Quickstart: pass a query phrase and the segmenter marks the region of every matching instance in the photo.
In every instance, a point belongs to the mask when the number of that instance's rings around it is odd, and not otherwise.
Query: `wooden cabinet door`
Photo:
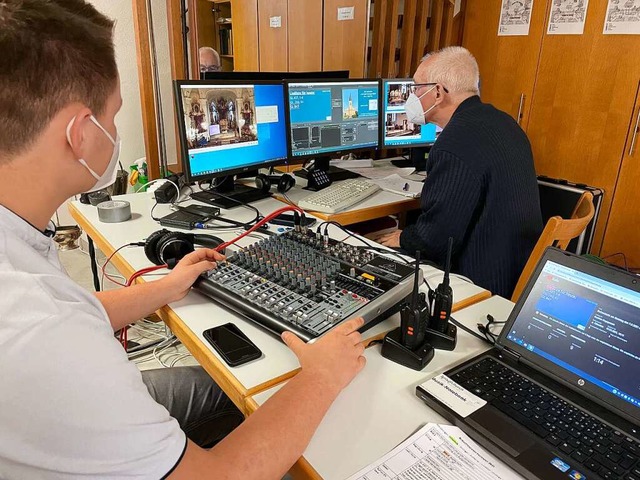
[[[606,229],[601,255],[605,257],[621,252],[625,254],[627,267],[640,269],[640,198],[640,84],[631,120],[622,163],[613,199],[613,203]],[[622,256],[608,258],[608,260],[623,266]]]
[[[546,22],[549,0],[534,0],[532,10],[529,36],[497,36],[501,12],[501,0],[466,0],[463,40],[463,46],[472,52],[478,61],[480,72],[480,89],[482,101],[490,103],[513,116],[526,131],[538,65],[541,44]]]
[[[266,72],[271,71],[282,72],[288,70],[288,23],[287,0],[259,0],[258,4],[259,32],[259,55],[260,71]]]
[[[233,30],[234,71],[259,71],[258,34],[258,0],[231,0],[231,5]]]
[[[350,70],[350,78],[361,78],[365,76],[365,63],[369,14],[369,0],[324,0],[323,70],[327,71],[338,70]]]
[[[607,0],[590,0],[584,35],[544,35],[530,119],[526,131],[532,145],[537,173],[603,188],[605,192],[602,208],[594,237],[593,253],[599,254],[621,162],[640,75],[640,62],[637,54],[640,50],[640,35],[603,35],[603,29]]]
[[[302,1],[290,0],[288,4],[288,45],[289,71],[322,71],[322,30],[323,0],[306,0]]]

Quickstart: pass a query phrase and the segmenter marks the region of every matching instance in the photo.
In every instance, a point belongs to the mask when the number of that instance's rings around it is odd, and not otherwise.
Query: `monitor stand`
[[[233,175],[219,178],[215,188],[191,194],[191,198],[224,209],[231,209],[253,202],[270,197],[270,193],[259,189],[241,184],[235,184]]]
[[[335,182],[336,181],[344,180],[354,178],[359,178],[358,174],[333,166],[329,165],[331,157],[329,156],[323,156],[314,158],[314,169],[322,170],[326,172],[331,180]],[[307,171],[303,169],[299,169],[294,172],[297,177],[307,179],[308,175]]]

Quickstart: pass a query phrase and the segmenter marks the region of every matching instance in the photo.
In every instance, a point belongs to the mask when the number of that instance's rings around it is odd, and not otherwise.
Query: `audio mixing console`
[[[228,256],[227,261],[200,277],[194,286],[199,291],[277,334],[291,330],[306,341],[311,341],[345,320],[362,316],[365,320],[365,329],[392,312],[394,308],[411,293],[413,284],[413,267],[363,249],[333,240],[309,230],[300,229],[282,234],[270,236]]]

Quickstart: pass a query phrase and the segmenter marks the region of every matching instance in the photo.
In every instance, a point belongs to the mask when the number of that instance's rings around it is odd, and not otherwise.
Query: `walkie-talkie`
[[[401,340],[403,345],[412,350],[423,344],[425,337],[428,319],[429,319],[429,311],[425,294],[418,291],[420,283],[420,251],[416,251],[416,262],[414,280],[414,286],[410,303],[404,305],[401,311]]]
[[[448,238],[448,247],[444,274],[442,283],[433,291],[430,294],[431,312],[429,325],[431,329],[435,330],[442,333],[447,333],[449,326],[449,321],[453,304],[453,291],[449,284],[449,278],[451,266],[451,259],[453,244],[453,237]]]

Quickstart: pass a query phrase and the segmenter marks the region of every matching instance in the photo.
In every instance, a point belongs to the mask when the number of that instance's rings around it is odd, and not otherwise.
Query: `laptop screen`
[[[582,387],[586,381],[636,407],[640,406],[640,293],[587,273],[547,259],[533,286],[506,335],[507,339],[525,349],[526,357],[535,362],[536,355],[577,376],[577,385]]]

